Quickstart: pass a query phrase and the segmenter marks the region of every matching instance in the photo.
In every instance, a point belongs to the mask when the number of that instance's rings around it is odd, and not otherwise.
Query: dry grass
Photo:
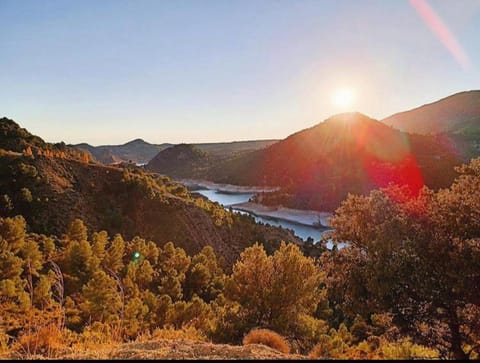
[[[8,352],[8,344],[9,338],[7,334],[2,330],[0,328],[0,357]]]
[[[279,334],[267,329],[254,329],[245,336],[243,340],[243,345],[256,344],[260,344],[265,345],[285,354],[289,354],[291,349],[289,343]]]
[[[318,343],[313,347],[308,356],[313,359],[316,359],[325,357],[327,355],[325,352],[325,348],[323,343]]]
[[[55,323],[47,326],[42,326],[35,330],[29,331],[19,336],[14,346],[15,351],[22,356],[30,357],[33,356],[41,355],[45,357],[53,357],[65,348],[62,332]]]
[[[157,328],[152,332],[142,334],[137,337],[136,342],[143,342],[155,340],[186,340],[204,342],[208,340],[204,334],[198,330],[193,327],[184,327],[181,329],[176,329],[172,327],[169,327],[161,329]]]

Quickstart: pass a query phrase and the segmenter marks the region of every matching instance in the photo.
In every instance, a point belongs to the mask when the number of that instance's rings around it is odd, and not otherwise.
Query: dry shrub
[[[57,353],[64,350],[65,346],[63,339],[62,332],[55,323],[50,325],[42,326],[35,330],[28,330],[18,337],[16,344],[16,349],[21,355],[26,356],[41,355],[47,357],[53,357]]]
[[[254,329],[249,332],[243,339],[243,345],[256,344],[260,344],[268,346],[281,352],[286,354],[290,354],[290,346],[288,342],[279,334],[267,329]]]

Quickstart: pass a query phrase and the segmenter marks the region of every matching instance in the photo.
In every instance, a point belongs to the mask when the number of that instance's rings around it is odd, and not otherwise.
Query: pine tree
[[[101,262],[104,258],[106,253],[106,247],[108,243],[108,235],[106,231],[100,231],[102,232],[97,232],[93,233],[92,238],[92,251],[95,257],[96,256]]]
[[[14,253],[18,253],[25,244],[26,230],[26,223],[24,218],[20,216],[18,216],[11,218],[0,218],[0,241],[7,241],[7,246],[6,248]]]
[[[75,219],[75,220],[71,222],[68,228],[67,232],[67,236],[70,241],[76,241],[78,242],[87,240],[87,229],[82,220],[80,219]]]
[[[313,259],[304,256],[297,245],[283,243],[273,256],[267,256],[263,247],[258,244],[246,249],[241,255],[240,260],[233,266],[233,273],[227,281],[226,288],[226,297],[240,305],[240,310],[237,315],[242,321],[243,329],[250,329],[254,327],[262,326],[287,336],[295,336],[300,339],[316,334],[324,323],[315,319],[313,315],[324,294],[320,288],[323,276]]]
[[[222,269],[219,267],[216,254],[211,246],[207,246],[202,249],[202,251],[193,257],[186,276],[184,290],[186,298],[189,299],[196,295],[203,299],[204,301],[209,302],[216,299],[223,290],[225,277]]]
[[[82,303],[80,304],[80,308],[86,320],[105,322],[111,322],[119,319],[119,312],[122,306],[121,298],[116,288],[117,285],[113,279],[101,270],[97,270],[94,274],[92,279],[82,288]]]
[[[105,269],[113,271],[115,273],[117,273],[124,267],[123,258],[125,250],[125,243],[121,235],[117,233],[114,237],[111,243],[106,252],[105,257],[103,261],[103,265]]]
[[[84,240],[80,242],[74,241],[69,243],[62,255],[59,264],[65,275],[65,291],[67,295],[77,292],[81,286],[91,279],[96,270],[98,270],[99,260],[93,255],[92,248],[89,242]]]

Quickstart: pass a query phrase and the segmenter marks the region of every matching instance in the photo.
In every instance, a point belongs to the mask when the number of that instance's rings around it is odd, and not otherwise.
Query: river
[[[232,208],[235,212],[249,214],[253,216],[257,222],[260,222],[293,230],[296,235],[305,241],[310,237],[316,242],[318,242],[323,234],[326,230],[317,228],[303,224],[297,223],[287,220],[275,218],[269,218],[252,214],[248,212],[238,210]],[[193,191],[206,197],[213,202],[217,202],[227,208],[235,204],[246,202],[256,193],[250,192],[240,193],[224,192],[213,189],[199,189]]]

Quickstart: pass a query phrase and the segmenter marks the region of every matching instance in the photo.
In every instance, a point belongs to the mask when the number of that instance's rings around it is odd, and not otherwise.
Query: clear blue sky
[[[121,143],[140,137],[150,142],[198,142],[280,138],[317,123],[340,111],[331,101],[335,89],[349,87],[356,91],[356,102],[350,107],[377,119],[433,101],[459,91],[480,88],[480,0],[429,0],[429,4],[444,21],[468,57],[471,66],[463,67],[452,55],[422,19],[408,0],[208,0],[109,1],[69,0],[48,1],[0,0],[0,116],[10,117],[51,143],[62,140],[68,143],[88,142],[94,145]]]

